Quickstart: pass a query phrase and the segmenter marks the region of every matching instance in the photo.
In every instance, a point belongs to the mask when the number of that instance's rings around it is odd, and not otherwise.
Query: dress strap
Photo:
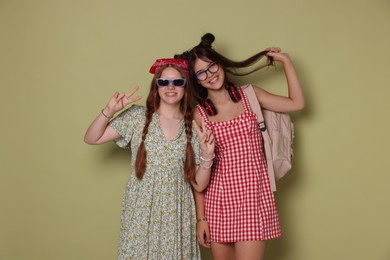
[[[206,111],[203,107],[202,105],[198,104],[196,106],[200,115],[205,121],[206,123],[210,122]]]

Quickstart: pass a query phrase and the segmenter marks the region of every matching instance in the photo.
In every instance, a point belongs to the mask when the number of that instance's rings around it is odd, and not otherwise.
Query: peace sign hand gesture
[[[207,129],[206,125],[205,124],[204,119],[202,119],[202,125],[201,127],[197,124],[195,120],[193,120],[193,124],[197,132],[201,151],[201,156],[208,159],[213,158],[215,146],[214,137],[212,134],[211,130]]]
[[[109,117],[111,117],[116,113],[120,111],[128,105],[135,102],[139,100],[143,97],[139,96],[133,97],[131,96],[139,90],[139,86],[135,86],[128,94],[116,92],[111,98],[106,106],[104,110],[106,115]]]

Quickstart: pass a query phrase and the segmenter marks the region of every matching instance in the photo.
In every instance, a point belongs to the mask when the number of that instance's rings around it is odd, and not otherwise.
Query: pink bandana
[[[164,58],[160,59],[157,59],[150,69],[149,71],[151,74],[155,74],[156,71],[163,66],[169,64],[175,65],[182,69],[183,71],[188,72],[188,62],[187,60],[171,58]]]

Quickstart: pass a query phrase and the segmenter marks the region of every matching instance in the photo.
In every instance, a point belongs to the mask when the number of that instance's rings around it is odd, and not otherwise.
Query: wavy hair
[[[190,103],[192,88],[190,85],[187,74],[178,67],[172,64],[168,64],[163,66],[155,73],[150,86],[150,90],[146,102],[146,111],[145,115],[146,119],[142,134],[142,140],[139,146],[135,164],[135,171],[137,179],[142,179],[146,170],[147,160],[147,152],[145,148],[145,140],[148,133],[148,128],[152,119],[153,114],[157,111],[160,105],[160,97],[158,93],[158,88],[156,84],[156,78],[160,77],[165,68],[170,67],[174,68],[180,73],[182,77],[187,79],[187,84],[184,88],[185,92],[180,104],[180,110],[184,116],[185,131],[187,139],[186,146],[186,155],[184,163],[184,177],[187,182],[195,181],[195,157],[191,142],[193,136],[192,127],[192,109]]]

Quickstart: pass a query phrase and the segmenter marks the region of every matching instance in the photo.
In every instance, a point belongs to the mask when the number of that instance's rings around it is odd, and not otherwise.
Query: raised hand
[[[200,162],[199,166],[196,171],[195,181],[190,182],[197,192],[202,192],[206,188],[209,183],[211,174],[211,169],[213,164],[214,158],[214,152],[215,146],[214,137],[212,134],[211,130],[207,129],[204,121],[202,118],[202,125],[201,127],[197,124],[195,120],[193,120],[193,124],[197,132],[201,153]],[[204,244],[201,244],[207,247],[204,236],[205,232],[201,238],[204,239],[199,241]],[[208,235],[206,232],[206,240],[208,240]],[[206,225],[207,228],[207,222]]]
[[[212,134],[211,130],[207,129],[207,128],[203,119],[202,120],[202,125],[201,127],[197,124],[195,120],[193,120],[193,124],[197,132],[200,146],[201,152],[202,157],[208,158],[212,158],[214,153],[215,146],[214,137]]]
[[[116,113],[120,111],[130,104],[141,99],[142,98],[141,96],[131,97],[139,90],[139,86],[135,86],[128,94],[116,92],[111,98],[105,108],[104,111],[107,116],[111,117]]]
[[[288,92],[288,96],[282,96],[270,93],[261,89],[257,87],[256,94],[263,107],[267,109],[272,111],[283,112],[292,112],[300,110],[305,106],[303,91],[292,61],[287,53],[283,53],[281,49],[277,47],[266,48],[265,52],[267,51],[266,55],[273,58],[275,62],[276,61],[282,63],[284,72],[287,80]]]
[[[288,54],[287,53],[283,53],[281,52],[281,48],[277,47],[271,47],[266,49],[267,52],[268,50],[267,56],[273,57],[274,60],[279,62],[284,63],[291,60]]]

